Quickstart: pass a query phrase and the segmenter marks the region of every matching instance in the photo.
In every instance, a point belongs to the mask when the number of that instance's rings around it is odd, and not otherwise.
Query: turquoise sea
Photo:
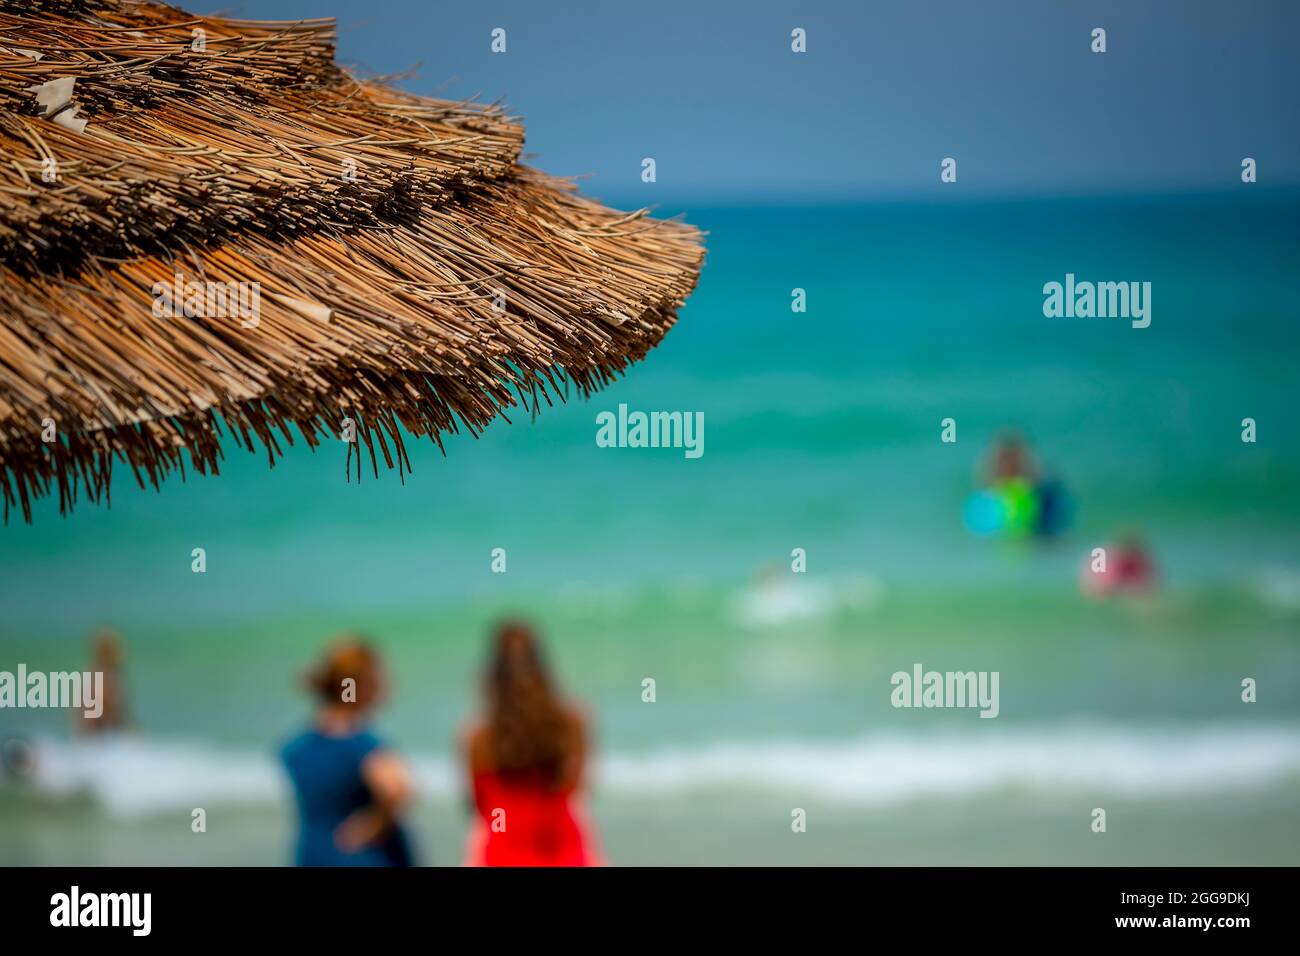
[[[537,622],[564,685],[594,711],[599,739],[591,809],[613,863],[1300,864],[1300,414],[1295,366],[1300,342],[1300,196],[1251,187],[1220,195],[688,210],[687,219],[709,231],[709,260],[699,287],[664,343],[604,393],[448,441],[413,443],[414,475],[345,480],[345,448],[291,451],[277,466],[232,447],[220,475],[141,492],[120,472],[111,507],[41,508],[30,527],[15,514],[0,531],[0,670],[80,668],[91,630],[111,625],[128,641],[128,682],[138,733],[96,748],[69,744],[64,713],[0,711],[0,739],[28,741],[38,758],[33,773],[0,786],[0,863],[287,863],[291,812],[273,752],[307,715],[295,676],[328,637],[348,628],[374,635],[394,670],[395,694],[380,729],[417,764],[424,796],[413,819],[426,863],[458,863],[466,820],[451,744],[457,723],[471,709],[488,629],[504,613]],[[1077,522],[1063,539],[1043,548],[973,538],[960,519],[987,444],[1005,426],[1017,426],[1077,499]],[[1079,594],[1080,569],[1090,551],[1128,529],[1142,532],[1158,564],[1160,589],[1148,598],[1101,602]],[[1000,713],[892,708],[890,674],[924,668],[1000,672]],[[1152,282],[1152,322],[1044,318],[1042,286],[1069,273],[1086,280]],[[703,411],[706,450],[597,448],[595,416],[622,403],[634,410]],[[194,807],[207,809],[208,833],[190,832]],[[807,573],[789,572],[793,548],[806,550]],[[190,572],[194,547],[207,550],[207,573]],[[940,442],[941,420],[956,419],[957,442]],[[507,573],[491,573],[492,549],[506,549]],[[1241,702],[1242,679],[1257,680],[1258,701]],[[807,312],[791,312],[792,289],[806,289]],[[1092,833],[1093,808],[1107,810],[1107,832]],[[1245,417],[1257,420],[1258,441],[1240,441]],[[807,811],[807,833],[791,832],[794,809]],[[642,701],[644,679],[655,680],[656,701]]]

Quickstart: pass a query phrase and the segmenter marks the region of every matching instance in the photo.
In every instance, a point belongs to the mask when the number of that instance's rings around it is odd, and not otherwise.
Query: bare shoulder
[[[456,738],[462,747],[469,748],[476,740],[481,738],[485,731],[485,723],[475,715],[466,718],[459,723],[456,730]]]
[[[405,767],[405,761],[399,753],[387,747],[380,747],[371,751],[362,759],[362,769],[380,773],[390,773],[395,772]]]
[[[472,766],[478,767],[483,766],[487,763],[490,751],[488,732],[486,724],[476,718],[472,718],[463,722],[458,729],[458,737],[462,753]]]
[[[564,713],[572,729],[576,732],[585,735],[591,727],[592,719],[589,709],[580,701],[569,700],[564,703]]]

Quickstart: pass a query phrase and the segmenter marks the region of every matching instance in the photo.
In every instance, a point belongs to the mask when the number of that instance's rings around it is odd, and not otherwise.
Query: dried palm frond
[[[263,23],[196,17],[160,4],[122,0],[22,3],[0,0],[0,479],[6,511],[16,503],[30,521],[31,501],[57,488],[62,508],[107,495],[114,461],[155,486],[172,469],[217,470],[223,424],[248,448],[260,441],[272,460],[297,431],[313,446],[352,419],[373,463],[407,468],[402,432],[434,438],[463,426],[476,431],[508,407],[599,387],[659,342],[698,278],[704,254],[699,231],[683,224],[616,212],[577,196],[569,184],[518,165],[523,129],[499,108],[423,98],[349,76],[333,64],[333,22]],[[256,316],[203,306],[184,311],[185,283],[255,292]],[[175,289],[180,313],[157,308]]]

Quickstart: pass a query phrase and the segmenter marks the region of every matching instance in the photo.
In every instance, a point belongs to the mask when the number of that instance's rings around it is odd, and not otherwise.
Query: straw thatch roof
[[[420,437],[482,426],[517,403],[530,412],[573,388],[586,395],[658,344],[698,277],[703,257],[700,233],[691,226],[613,211],[578,196],[569,184],[517,164],[524,130],[498,107],[427,99],[353,77],[335,66],[333,21],[255,22],[198,17],[160,4],[127,0],[0,0],[0,481],[6,513],[16,504],[30,521],[31,500],[56,490],[64,510],[80,495],[106,497],[114,461],[127,463],[143,486],[174,470],[216,471],[223,429],[274,458],[298,431],[310,445],[337,438],[350,417],[373,466],[410,467],[399,427]],[[186,314],[184,283],[259,285],[253,317],[210,297]],[[178,314],[157,312],[161,290],[180,291]]]

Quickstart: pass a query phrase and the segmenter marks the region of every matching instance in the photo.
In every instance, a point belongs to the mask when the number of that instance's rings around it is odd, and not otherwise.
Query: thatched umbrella
[[[107,496],[113,462],[127,462],[142,485],[175,470],[216,471],[223,423],[248,449],[263,445],[272,461],[297,430],[311,446],[345,432],[348,418],[374,466],[409,467],[400,429],[422,436],[480,427],[516,403],[531,411],[574,388],[586,395],[659,343],[697,279],[704,258],[700,232],[689,226],[611,210],[577,196],[570,184],[518,165],[523,129],[498,107],[427,99],[354,78],[335,66],[333,21],[254,22],[198,17],[161,4],[128,0],[0,0],[0,477],[6,512],[16,503],[30,521],[31,501],[57,488],[61,505]]]

